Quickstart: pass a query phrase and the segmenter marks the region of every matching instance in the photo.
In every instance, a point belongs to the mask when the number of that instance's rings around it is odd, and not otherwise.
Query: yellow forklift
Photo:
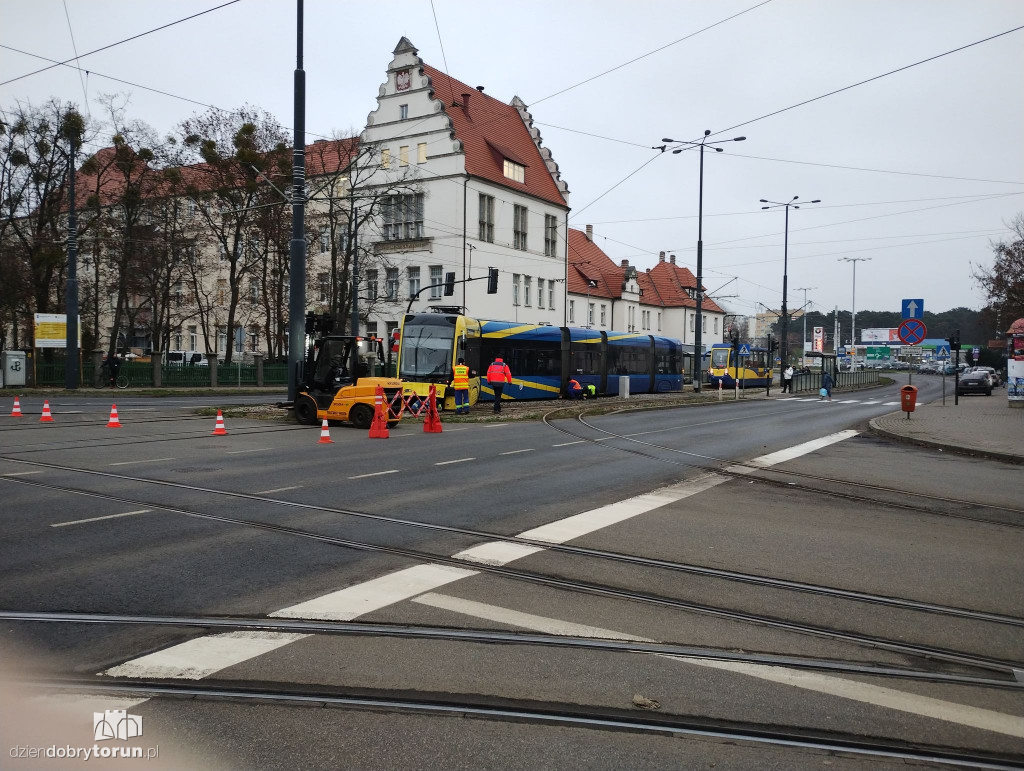
[[[385,401],[389,403],[403,390],[402,382],[396,378],[371,376],[374,366],[378,364],[383,368],[384,362],[383,341],[378,338],[331,334],[334,320],[328,315],[317,315],[309,313],[306,318],[306,334],[314,339],[307,351],[300,384],[293,407],[297,422],[309,425],[319,425],[322,420],[351,422],[356,428],[369,429],[374,416],[376,389],[378,385],[383,388]],[[400,412],[397,418],[389,415],[388,426],[393,427],[399,422]]]

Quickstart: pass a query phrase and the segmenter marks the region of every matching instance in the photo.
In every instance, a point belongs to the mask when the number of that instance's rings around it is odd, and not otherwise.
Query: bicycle
[[[115,378],[111,378],[108,365],[104,364],[96,372],[93,382],[93,387],[97,389],[102,389],[115,386],[119,389],[126,389],[130,385],[130,381],[127,375],[119,373]]]

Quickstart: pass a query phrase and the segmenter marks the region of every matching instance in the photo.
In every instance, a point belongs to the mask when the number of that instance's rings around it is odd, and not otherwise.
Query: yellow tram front
[[[741,388],[765,386],[771,381],[773,374],[770,362],[770,352],[765,348],[743,344],[715,343],[708,352],[708,380],[712,387],[734,388],[738,385]]]
[[[480,395],[480,368],[479,355],[472,355],[476,347],[471,344],[467,347],[467,341],[479,340],[480,334],[480,323],[463,315],[449,313],[406,314],[402,322],[398,349],[397,372],[407,394],[412,392],[423,398],[428,397],[431,384],[435,386],[438,410],[455,410],[454,392],[451,386],[454,365],[461,358],[466,359],[471,371],[469,381],[469,405],[476,404]]]

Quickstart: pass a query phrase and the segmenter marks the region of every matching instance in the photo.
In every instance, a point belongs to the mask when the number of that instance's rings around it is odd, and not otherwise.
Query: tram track
[[[734,742],[845,754],[867,758],[919,762],[978,769],[1024,769],[1019,759],[1006,755],[840,733],[735,722],[680,715],[646,713],[643,718],[628,710],[566,703],[539,706],[536,701],[488,697],[466,694],[412,695],[407,691],[299,686],[288,688],[279,683],[243,681],[218,685],[207,683],[169,683],[162,681],[102,681],[97,678],[69,677],[17,681],[34,689],[64,693],[115,694],[213,701],[230,701],[308,707],[368,710],[390,714],[448,715],[506,722],[555,725],[610,731],[626,731],[640,734],[702,737]]]
[[[413,549],[342,538],[299,528],[189,509],[136,498],[118,496],[22,478],[4,477],[2,481],[111,500],[130,505],[162,510],[200,519],[308,539],[338,547],[402,557],[421,562],[441,564],[551,588],[689,612],[857,645],[921,659],[997,672],[1009,679],[1016,679],[1016,673],[1024,667],[1020,662],[933,646],[924,645],[839,629],[796,622],[783,618],[748,612],[600,584],[482,563]],[[345,514],[345,511],[248,495],[223,492],[223,494],[246,498],[250,497],[297,508]],[[145,482],[150,481],[111,473],[81,470],[86,473]],[[27,464],[62,468],[54,464],[20,461]],[[528,541],[502,536],[502,540],[524,543]],[[173,487],[190,487],[176,483],[164,483],[157,480],[156,484],[168,484]],[[446,530],[444,526],[431,526],[431,529]],[[937,612],[915,608],[921,612],[932,613]],[[553,545],[539,542],[546,549]]]

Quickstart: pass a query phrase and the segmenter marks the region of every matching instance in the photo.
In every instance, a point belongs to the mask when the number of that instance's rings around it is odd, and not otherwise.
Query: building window
[[[399,106],[400,114],[400,120],[404,120],[408,119],[408,104],[402,104]]]
[[[661,321],[662,316],[661,312],[657,312],[657,331],[661,331],[662,330]]]
[[[228,251],[226,245],[220,242],[219,247],[219,251],[218,258],[220,262],[228,262]],[[194,259],[193,262],[194,265]]]
[[[423,227],[423,194],[410,194],[406,195],[395,195],[385,197],[383,208],[384,230],[384,240],[404,240],[422,238],[424,234]]]
[[[545,280],[541,278],[538,278],[537,285],[537,308],[544,308],[544,290]]]
[[[505,159],[504,162],[504,176],[509,179],[522,183],[524,183],[525,177],[525,166],[516,162]]]
[[[409,146],[400,146],[399,151],[399,165],[403,167],[408,165],[409,161]]]
[[[568,315],[568,320],[570,324],[575,322],[575,300],[569,300]]]
[[[555,280],[549,280],[548,285],[548,307],[551,311],[555,309],[554,298]]]
[[[393,334],[398,328],[398,321],[385,321],[386,327],[386,340],[390,345],[390,341],[395,338],[393,338]]]
[[[489,195],[479,194],[479,240],[490,243],[494,243],[494,197]]]
[[[442,286],[438,286],[443,282],[442,266],[430,266],[430,285],[431,283],[430,296],[431,299],[440,299],[442,296]]]
[[[254,277],[250,279],[249,288],[249,298],[252,303],[258,301],[260,292],[260,280]]]
[[[417,148],[417,164],[424,164],[427,160],[427,143],[418,143]]]
[[[389,148],[383,148],[381,151],[381,160],[380,164],[381,168],[385,169],[389,169],[391,166],[391,153]]]
[[[319,244],[321,253],[330,251],[330,228],[324,228],[319,235]]]
[[[386,268],[386,297],[390,300],[395,300],[398,296],[399,274],[398,268]]]
[[[370,301],[374,301],[378,299],[378,271],[375,269],[369,269],[365,271],[366,279],[367,299]]]
[[[694,315],[690,315],[689,318],[689,331],[692,332],[694,331]]]
[[[519,303],[520,279],[520,274],[513,274],[512,282],[513,296],[513,305],[518,307]]]
[[[706,315],[702,315],[701,320],[702,333],[706,333],[707,329],[707,325],[706,323],[707,317]]]
[[[531,306],[531,290],[532,278],[529,276],[524,276],[524,306]]]
[[[588,328],[593,325],[594,321],[594,316],[595,304],[591,302],[588,305]]]
[[[326,303],[328,299],[330,284],[330,272],[318,272],[318,286],[319,302]]]
[[[217,279],[216,284],[216,300],[217,304],[222,305],[226,304],[227,292],[227,279]]]
[[[606,326],[606,305],[601,303],[600,310],[600,322],[601,326]]]
[[[716,335],[718,332],[718,320],[717,316],[713,318],[713,331]]]
[[[378,327],[377,322],[373,321],[374,322],[366,322],[366,337],[377,338],[377,331]]]
[[[514,235],[513,248],[520,250],[527,251],[527,221],[528,211],[526,206],[514,205],[514,226],[513,224]]]
[[[408,286],[410,298],[414,297],[420,290],[420,267],[410,267],[408,270]]]
[[[188,350],[196,350],[198,346],[198,340],[197,325],[191,325],[188,327],[189,345]]]
[[[217,352],[226,352],[228,344],[227,326],[217,326]],[[189,350],[195,350],[194,347]]]
[[[545,229],[544,252],[545,256],[556,257],[557,225],[557,218],[552,215],[545,215]]]

